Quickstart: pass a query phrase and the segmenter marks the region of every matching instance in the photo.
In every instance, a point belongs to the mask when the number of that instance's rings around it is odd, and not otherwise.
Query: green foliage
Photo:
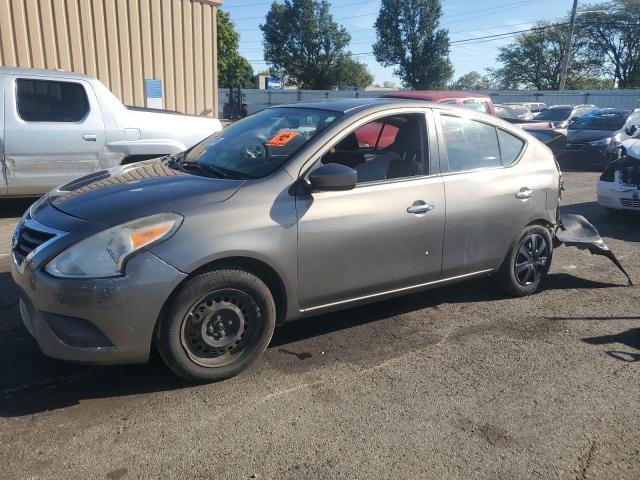
[[[373,77],[367,68],[365,64],[346,56],[345,58],[341,59],[336,66],[336,71],[338,74],[334,81],[337,87],[343,89],[349,86],[355,86],[359,88],[365,88],[369,86],[373,83]]]
[[[617,0],[609,2],[587,5],[582,8],[585,13],[578,15],[577,30],[583,37],[587,38],[587,43],[592,53],[593,57],[603,59],[603,67],[605,72],[615,79],[618,88],[640,88],[640,0]]]
[[[492,80],[487,75],[482,75],[475,70],[461,76],[449,86],[451,90],[490,90],[494,87]]]
[[[362,86],[367,83],[371,83],[370,75],[363,64],[352,59],[347,47],[350,41],[350,37],[345,28],[334,22],[329,10],[330,4],[325,0],[284,0],[283,3],[272,3],[264,24],[260,26],[263,33],[264,56],[272,72],[286,77],[289,84],[308,89],[331,89],[337,86],[352,85]]]
[[[228,13],[218,9],[217,14],[217,32],[218,54],[218,81],[220,87],[225,88],[238,85],[244,88],[251,88],[253,85],[253,70],[248,60],[240,55],[238,51],[239,45],[239,35],[235,30],[235,26],[231,21]]]
[[[540,22],[531,31],[518,36],[514,42],[500,49],[497,60],[503,65],[500,69],[490,71],[499,88],[510,89],[522,87],[543,90],[554,90],[559,88],[563,54],[568,34],[567,25],[553,25],[546,22]],[[597,78],[601,69],[601,60],[594,57],[590,51],[588,39],[584,36],[576,33],[572,45],[567,77],[566,88],[570,89],[581,88],[580,84],[585,77]]]
[[[396,66],[394,72],[402,81],[405,87],[419,89],[443,88],[453,75],[453,70],[449,57],[449,38],[447,29],[439,29],[439,20],[442,14],[440,0],[382,0],[379,14],[375,24],[377,40],[373,47],[376,60],[385,67]]]

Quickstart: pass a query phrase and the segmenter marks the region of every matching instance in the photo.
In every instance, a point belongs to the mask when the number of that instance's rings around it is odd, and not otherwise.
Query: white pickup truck
[[[128,163],[183,151],[223,127],[217,119],[180,114],[166,111],[126,107],[98,80],[89,76],[61,71],[0,67],[0,166],[2,170],[0,177],[0,197],[40,195],[58,185],[92,172]]]

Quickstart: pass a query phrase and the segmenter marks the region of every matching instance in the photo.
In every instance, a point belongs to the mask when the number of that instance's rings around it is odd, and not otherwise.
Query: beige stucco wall
[[[36,68],[59,69],[89,74],[98,78],[127,105],[145,106],[144,79],[162,79],[165,108],[193,114],[218,116],[216,21],[216,9],[223,1],[205,0],[0,0],[0,65]]]

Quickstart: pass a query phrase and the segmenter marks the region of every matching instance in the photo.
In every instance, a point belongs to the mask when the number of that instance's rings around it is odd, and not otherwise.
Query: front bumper
[[[599,180],[597,189],[598,203],[608,208],[620,210],[625,210],[640,211],[640,190],[626,187],[616,182],[610,182]]]
[[[155,325],[164,303],[171,293],[186,276],[149,252],[144,252],[129,259],[125,276],[113,278],[84,280],[54,278],[39,268],[32,269],[27,265],[21,274],[15,263],[11,262],[12,276],[21,293],[20,310],[23,321],[45,355],[58,359],[88,363],[114,364],[123,363],[141,363],[148,360]]]

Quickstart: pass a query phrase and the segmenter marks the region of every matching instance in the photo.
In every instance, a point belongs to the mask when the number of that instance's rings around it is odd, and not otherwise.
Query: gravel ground
[[[17,297],[9,273],[9,234],[28,202],[5,201],[0,204],[0,448],[0,478],[93,479],[159,478],[236,479],[362,478],[515,479],[640,479],[640,287],[627,287],[625,279],[607,259],[566,247],[557,249],[544,292],[522,299],[505,298],[485,279],[288,324],[277,331],[272,344],[260,361],[241,376],[221,383],[196,387],[182,384],[155,358],[148,365],[125,367],[90,367],[56,362],[43,356],[17,318]],[[568,172],[563,212],[583,214],[595,224],[634,278],[640,283],[640,217],[608,214],[595,203],[596,173]]]

